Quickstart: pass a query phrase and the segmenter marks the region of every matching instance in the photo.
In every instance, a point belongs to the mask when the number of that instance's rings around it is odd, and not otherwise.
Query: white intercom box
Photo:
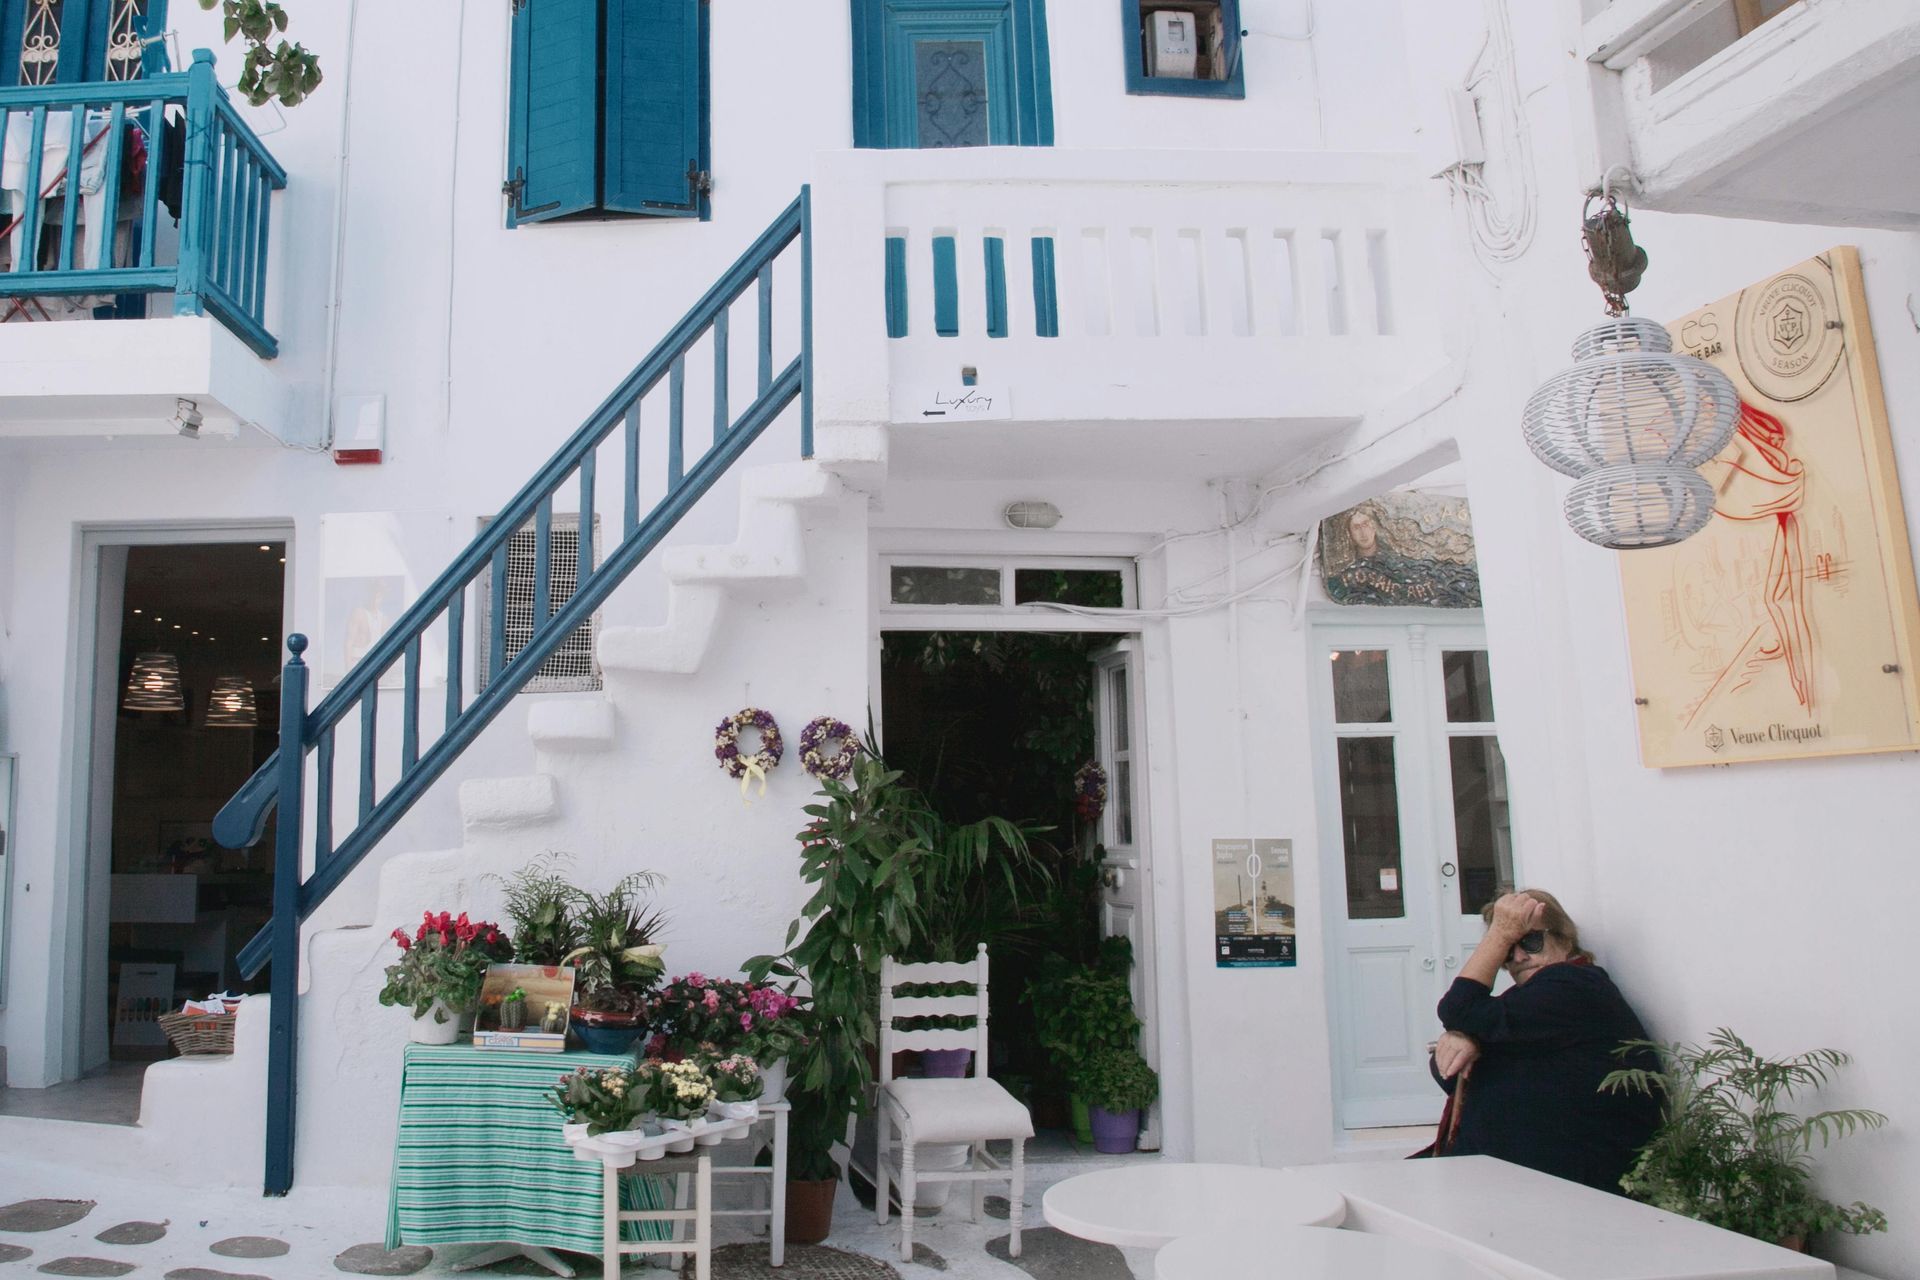
[[[1150,15],[1151,23],[1147,48],[1147,74],[1154,77],[1191,79],[1197,77],[1198,39],[1194,13],[1182,10],[1155,10]]]

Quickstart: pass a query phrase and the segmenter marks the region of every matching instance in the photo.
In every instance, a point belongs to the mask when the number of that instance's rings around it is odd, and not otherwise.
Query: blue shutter
[[[513,16],[508,162],[509,207],[508,225],[559,217],[593,208],[597,202],[600,0],[525,0]]]
[[[692,176],[701,170],[701,132],[704,100],[702,66],[702,5],[699,0],[615,0],[607,6],[604,166],[605,187],[602,205],[607,211],[683,216],[699,214],[699,193]]]
[[[144,11],[139,18],[137,28],[143,40],[152,41],[144,46],[142,61],[142,76],[150,76],[167,73],[171,68],[168,51],[164,40],[158,39],[166,30],[168,0],[148,0]]]

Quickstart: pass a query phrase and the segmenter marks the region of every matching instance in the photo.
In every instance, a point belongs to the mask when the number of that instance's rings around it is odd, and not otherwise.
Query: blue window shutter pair
[[[55,79],[60,83],[104,81],[108,30],[115,4],[112,0],[66,0],[60,13],[60,57]],[[33,5],[32,0],[0,0],[0,87],[15,87],[19,82],[20,51],[25,24]],[[167,0],[147,0],[143,11],[136,15],[134,27],[143,40],[154,39],[142,49],[143,75],[161,74],[169,69],[165,45],[156,39],[166,28]]]
[[[523,0],[513,17],[509,142],[509,225],[591,213],[698,215],[704,93],[704,46],[700,0]]]

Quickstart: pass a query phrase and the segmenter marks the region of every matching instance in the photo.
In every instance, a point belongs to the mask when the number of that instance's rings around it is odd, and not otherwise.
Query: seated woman
[[[1623,1041],[1647,1038],[1641,1023],[1608,976],[1581,947],[1577,928],[1553,895],[1537,889],[1502,896],[1482,913],[1488,922],[1486,934],[1437,1008],[1445,1032],[1434,1047],[1433,1076],[1453,1098],[1454,1138],[1444,1155],[1485,1154],[1615,1193],[1638,1148],[1648,1141],[1659,1120],[1659,1101],[1644,1095],[1599,1094],[1601,1078],[1624,1063],[1613,1054]],[[1499,996],[1491,994],[1496,974],[1503,967],[1515,984]],[[1650,1053],[1623,1064],[1654,1067]]]

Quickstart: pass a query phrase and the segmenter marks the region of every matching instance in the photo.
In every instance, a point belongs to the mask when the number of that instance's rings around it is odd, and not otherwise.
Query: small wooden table
[[[654,1133],[628,1131],[589,1136],[584,1125],[566,1125],[562,1133],[576,1158],[602,1165],[602,1251],[604,1280],[620,1280],[623,1254],[692,1254],[695,1260],[696,1280],[710,1280],[712,1241],[712,1148],[724,1141],[745,1139],[760,1120],[759,1116],[731,1119],[708,1118],[694,1121],[683,1130]],[[679,1174],[681,1187],[674,1208],[625,1209],[621,1204],[621,1174]],[[781,1262],[784,1227],[784,1153],[787,1103],[766,1106],[773,1113],[776,1143],[773,1204],[770,1211],[775,1265]],[[675,1225],[673,1240],[622,1241],[623,1223],[666,1223]],[[722,1211],[758,1215],[761,1210]],[[692,1230],[684,1237],[678,1228],[684,1224]]]
[[[1052,1185],[1043,1196],[1043,1214],[1049,1225],[1080,1238],[1123,1246],[1159,1248],[1180,1237],[1217,1230],[1221,1225],[1255,1223],[1270,1226],[1339,1226],[1346,1216],[1346,1202],[1338,1192],[1298,1177],[1289,1170],[1221,1164],[1137,1163],[1072,1177]]]
[[[1454,1254],[1394,1238],[1315,1226],[1255,1228],[1244,1226],[1177,1238],[1154,1256],[1154,1280],[1215,1280],[1224,1276],[1243,1280],[1473,1280],[1498,1280],[1495,1274]]]

